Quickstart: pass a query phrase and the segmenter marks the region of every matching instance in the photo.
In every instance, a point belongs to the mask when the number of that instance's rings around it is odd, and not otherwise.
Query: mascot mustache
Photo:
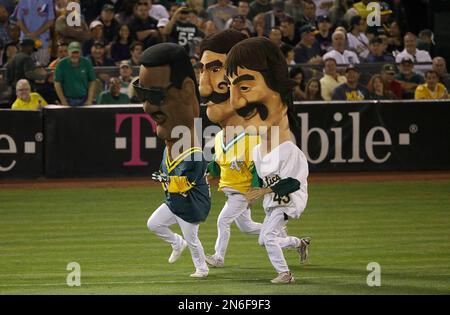
[[[260,117],[263,121],[267,119],[268,115],[268,110],[266,106],[262,103],[252,102],[254,103],[249,103],[244,107],[241,108],[235,111],[239,114],[243,118],[247,117],[256,107],[258,114],[259,112]]]
[[[230,92],[227,86],[227,82],[222,82],[218,84],[218,88],[221,89],[225,88],[227,92],[223,93],[218,93],[220,92],[213,91],[209,96],[201,98],[201,102],[205,104],[211,102],[214,104],[219,104],[229,100],[230,96]]]

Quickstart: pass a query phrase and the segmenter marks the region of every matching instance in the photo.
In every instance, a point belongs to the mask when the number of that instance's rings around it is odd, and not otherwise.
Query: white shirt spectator
[[[364,33],[361,33],[357,36],[356,36],[350,32],[347,35],[348,44],[348,48],[356,52],[362,58],[366,60],[370,52],[369,47],[369,41],[367,37]]]
[[[157,20],[159,20],[163,18],[165,18],[169,19],[169,14],[166,9],[163,5],[156,4],[152,4],[152,6],[150,10],[149,11],[149,16]]]
[[[426,71],[432,69],[432,60],[430,55],[427,51],[423,50],[416,49],[416,51],[415,55],[408,53],[405,48],[403,51],[396,55],[396,62],[397,64],[401,63],[402,60],[406,58],[411,60],[415,63],[420,63],[427,62],[431,64],[429,65],[415,65],[414,68],[415,72],[419,72],[424,75]]]
[[[347,64],[359,64],[360,62],[358,57],[357,54],[352,51],[346,50],[342,53],[338,51],[333,49],[327,53],[323,56],[323,60],[330,58],[334,59],[338,65]]]

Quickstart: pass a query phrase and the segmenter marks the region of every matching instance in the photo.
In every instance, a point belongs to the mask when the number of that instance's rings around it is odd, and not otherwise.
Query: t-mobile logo
[[[148,162],[143,161],[141,158],[141,121],[149,123],[151,127],[153,132],[156,133],[157,126],[153,119],[146,114],[116,114],[115,134],[119,134],[122,125],[124,121],[130,119],[131,121],[131,159],[128,161],[123,163],[124,166],[147,166]],[[119,150],[123,150],[127,149],[127,138],[119,136],[115,138],[115,149]],[[154,149],[157,147],[157,143],[156,136],[152,136],[150,137],[145,137],[145,149]]]

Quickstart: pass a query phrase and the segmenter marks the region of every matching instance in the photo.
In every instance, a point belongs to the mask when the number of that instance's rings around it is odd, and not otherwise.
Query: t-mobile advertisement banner
[[[22,111],[0,110],[0,179],[7,178],[37,178],[43,176],[43,152],[44,148],[43,143],[44,140],[42,118],[42,113],[35,111]]]
[[[82,108],[62,108],[54,107],[44,110],[45,116],[45,133],[48,137],[45,142],[45,176],[51,178],[74,177],[146,176],[159,168],[164,147],[164,143],[156,138],[156,124],[151,117],[143,112],[142,106],[93,106]]]
[[[310,171],[377,171],[390,170],[394,171],[419,170],[450,170],[450,102],[422,102],[400,103],[391,102],[377,103],[343,103],[302,104],[296,106],[297,115],[300,127],[300,132],[297,136],[297,143],[308,158]]]
[[[165,143],[156,137],[156,124],[140,105],[125,106],[94,106],[82,108],[67,108],[51,106],[40,112],[0,110],[0,178],[35,178],[41,176],[53,178],[134,176],[148,176],[159,168]],[[362,103],[304,103],[295,105],[299,126],[296,142],[308,158],[310,171],[391,171],[414,170],[450,170],[450,102],[415,102],[405,103],[381,102]],[[202,119],[196,122],[197,130],[203,130],[203,145],[207,146],[211,138],[211,123],[206,119],[205,108],[202,106]]]

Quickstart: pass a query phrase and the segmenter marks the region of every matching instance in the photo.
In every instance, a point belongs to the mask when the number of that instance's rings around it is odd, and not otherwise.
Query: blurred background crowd
[[[293,98],[298,101],[340,101],[423,99],[447,99],[450,82],[446,64],[448,57],[445,47],[449,44],[436,34],[436,11],[450,9],[449,0],[389,0],[385,1],[319,0],[296,0],[278,1],[262,0],[240,1],[220,0],[162,1],[142,0],[72,0],[80,5],[81,12],[71,8],[68,0],[0,0],[0,106],[4,108],[25,109],[38,109],[48,104],[76,106],[99,104],[129,104],[136,101],[130,84],[137,73],[141,53],[150,46],[167,41],[179,44],[187,50],[196,69],[199,58],[199,46],[203,38],[222,30],[232,28],[249,36],[265,36],[280,47],[290,68],[290,75],[297,83]],[[370,2],[377,2],[381,9],[380,24],[368,25],[369,10],[367,6]],[[450,39],[450,30],[443,30],[444,34]]]

